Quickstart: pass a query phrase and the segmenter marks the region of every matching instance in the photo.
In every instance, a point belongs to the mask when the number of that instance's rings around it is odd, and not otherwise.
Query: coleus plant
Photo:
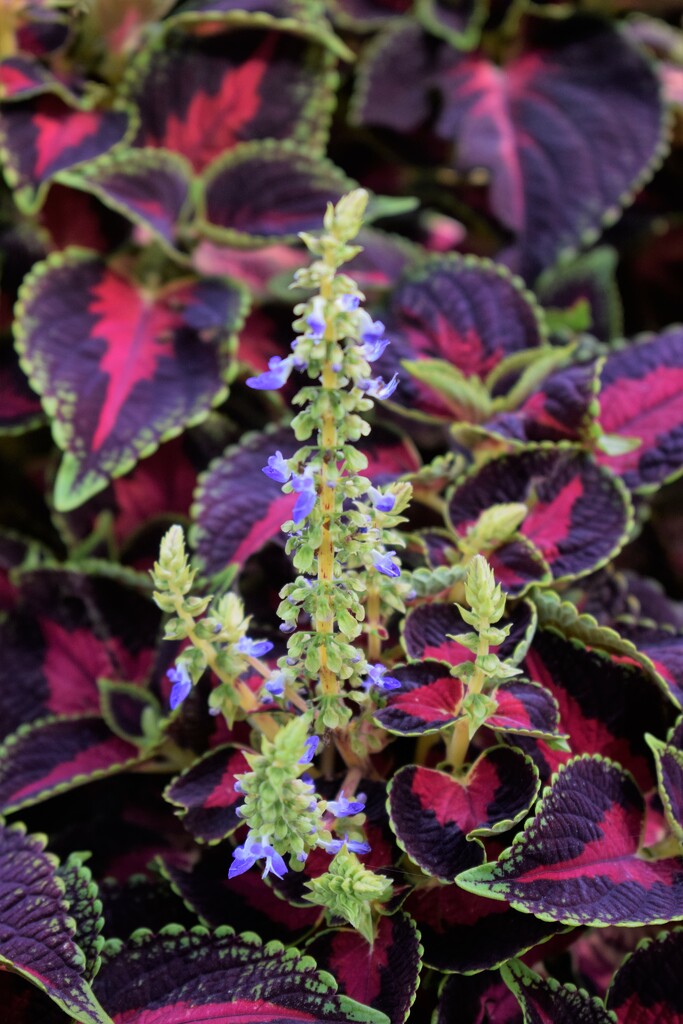
[[[0,24],[2,287],[0,356],[2,456],[7,484],[0,506],[1,683],[0,832],[0,978],[8,1020],[176,1024],[200,1017],[217,1021],[520,1022],[683,1020],[679,980],[683,946],[683,614],[655,582],[629,571],[658,522],[660,490],[682,473],[682,328],[638,315],[628,284],[633,237],[656,266],[662,237],[676,243],[664,173],[602,245],[579,255],[651,179],[668,146],[666,95],[675,96],[676,30],[656,20],[588,18],[568,6],[338,3],[95,0],[89,3],[5,3]],[[645,569],[675,586],[674,548],[670,566]],[[296,267],[294,333],[288,285]]]

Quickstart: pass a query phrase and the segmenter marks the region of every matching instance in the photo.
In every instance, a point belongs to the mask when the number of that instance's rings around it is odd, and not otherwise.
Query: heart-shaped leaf
[[[336,980],[341,992],[363,1004],[386,1013],[391,1024],[402,1024],[407,1020],[419,981],[422,951],[419,933],[410,917],[403,912],[390,917],[380,917],[372,947],[357,932],[346,929],[327,931],[316,937],[307,949],[321,968],[329,971]]]
[[[605,1007],[600,999],[593,997],[572,985],[562,985],[553,979],[542,978],[517,960],[512,960],[501,968],[501,976],[516,997],[523,1011],[525,1024],[615,1024],[614,1016]]]
[[[250,770],[242,749],[231,745],[225,745],[211,751],[189,767],[166,788],[164,796],[181,810],[177,813],[185,826],[199,842],[218,843],[243,823],[236,811],[242,802],[242,795],[235,789],[236,775]]]
[[[388,731],[400,735],[421,735],[440,731],[453,724],[458,719],[464,693],[463,683],[450,675],[448,666],[438,662],[426,660],[421,662],[392,669],[391,675],[401,683],[401,689],[389,692],[386,706],[375,713],[374,718],[377,723]]]
[[[317,971],[313,960],[274,941],[264,947],[252,933],[238,938],[230,928],[219,928],[213,933],[198,927],[188,932],[177,926],[169,926],[156,935],[143,929],[135,933],[126,944],[114,939],[105,946],[102,968],[95,982],[96,992],[116,1024],[132,1021],[135,1017],[163,1020],[165,1024],[183,1024],[200,1012],[209,1019],[228,1021],[263,1019],[274,1024],[286,1024],[299,1020],[313,1024],[355,1022],[359,1024],[389,1024],[384,1014],[336,994],[333,978]],[[128,983],[131,975],[145,981],[132,986]]]
[[[515,908],[547,920],[577,925],[627,925],[656,924],[683,919],[683,863],[679,857],[650,861],[638,856],[638,841],[643,824],[644,802],[630,775],[617,765],[598,756],[582,756],[562,767],[537,807],[536,814],[497,862],[476,867],[458,876],[457,883],[470,892],[505,901]]]
[[[683,929],[679,928],[652,939],[645,940],[632,955],[627,958],[617,972],[612,982],[606,999],[607,1007],[615,1014],[618,1024],[653,1024],[657,1020],[671,1024],[683,1024],[683,993],[680,982],[683,969]]]
[[[240,327],[246,299],[237,285],[224,280],[193,278],[172,282],[154,294],[94,256],[75,251],[53,257],[35,267],[20,290],[18,343],[24,368],[53,422],[53,434],[65,454],[57,477],[55,503],[59,510],[74,508],[105,487],[111,477],[121,475],[164,440],[206,417],[212,405],[224,400],[232,350],[231,334]]]
[[[476,837],[491,835],[507,830],[524,816],[535,799],[540,785],[537,771],[530,759],[509,748],[497,747],[485,751],[472,766],[463,781],[442,771],[412,765],[399,769],[389,786],[389,810],[392,826],[402,848],[428,873],[447,881],[452,880],[458,872],[483,861],[484,851],[480,843],[471,841]]]
[[[552,739],[560,735],[560,711],[558,703],[551,691],[539,684],[521,679],[513,679],[501,683],[495,691],[496,711],[486,719],[486,724],[489,728],[514,735],[524,735]]]

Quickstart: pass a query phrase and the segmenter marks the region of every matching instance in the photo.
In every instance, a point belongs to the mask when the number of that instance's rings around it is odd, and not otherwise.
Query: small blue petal
[[[337,801],[328,801],[327,808],[336,818],[351,816],[362,812],[365,808],[366,797],[365,794],[358,794],[356,800],[350,801],[342,793]]]
[[[390,494],[384,494],[375,488],[370,486],[368,494],[375,508],[381,512],[390,512],[394,507],[396,499],[394,495]]]
[[[345,312],[350,312],[358,308],[360,303],[360,299],[358,296],[350,294],[344,294],[338,300],[340,309]]]
[[[255,641],[246,636],[239,639],[235,645],[235,650],[239,653],[255,657],[260,657],[268,653],[273,647],[273,643],[269,641]]]
[[[181,664],[171,668],[167,672],[167,676],[173,684],[169,698],[169,705],[172,711],[187,698],[192,688],[192,683],[189,675],[184,665]]]
[[[304,753],[297,763],[302,764],[310,763],[313,759],[320,742],[320,737],[316,736],[311,736],[306,741]]]
[[[246,384],[253,389],[258,389],[262,390],[271,389],[278,389],[282,387],[287,380],[291,372],[293,363],[291,357],[285,359],[275,356],[270,359],[268,364],[269,369],[255,377],[251,377],[246,380]]]
[[[375,549],[371,552],[374,568],[379,572],[389,577],[394,578],[401,576],[400,566],[392,561],[392,556],[396,554],[395,550],[384,552]]]
[[[262,472],[270,478],[280,483],[285,483],[291,478],[291,471],[288,467],[287,462],[279,449],[275,454],[269,457],[267,461],[267,466],[262,468]]]

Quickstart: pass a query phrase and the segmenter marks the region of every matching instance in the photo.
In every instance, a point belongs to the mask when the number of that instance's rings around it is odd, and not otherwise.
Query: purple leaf
[[[638,654],[644,665],[651,668],[672,701],[679,707],[683,707],[683,629],[657,624],[649,620],[620,619],[618,623],[619,634],[636,645]]]
[[[524,1012],[524,1019],[531,1024],[614,1024],[613,1016],[605,1008],[601,1000],[591,996],[572,985],[562,985],[553,979],[542,978],[517,960],[512,960],[501,968],[501,976],[516,997]]]
[[[497,709],[486,721],[486,725],[494,730],[511,734],[539,737],[547,739],[566,735],[560,732],[560,709],[557,701],[551,692],[540,684],[518,679],[514,679],[500,684],[495,691]]]
[[[75,938],[85,957],[84,977],[90,982],[100,968],[100,953],[105,940],[100,934],[105,923],[102,914],[102,904],[99,898],[98,888],[92,877],[92,873],[85,863],[89,855],[80,853],[72,853],[56,872],[65,887],[65,899],[68,904],[70,915],[76,922]]]
[[[680,857],[649,861],[638,856],[638,844],[643,822],[644,802],[630,775],[617,765],[598,756],[582,756],[562,767],[537,807],[536,814],[497,862],[478,866],[460,875],[456,882],[468,891],[503,901],[518,909],[544,919],[577,925],[623,925],[658,924],[683,918],[683,864]]]
[[[401,666],[391,670],[391,675],[401,683],[401,689],[389,692],[386,706],[375,713],[374,718],[377,723],[388,731],[400,735],[421,735],[439,731],[457,721],[464,693],[463,683],[449,674],[448,666],[438,662],[426,660],[420,663]]]
[[[683,973],[683,929],[679,928],[642,943],[631,956],[626,959],[614,977],[606,999],[607,1007],[615,1014],[618,1024],[654,1024],[658,1021],[674,1024],[683,1023],[683,990],[681,986],[681,977]]]
[[[100,259],[80,253],[52,257],[36,267],[22,286],[18,316],[24,327],[18,340],[23,366],[53,419],[53,432],[65,455],[56,481],[56,506],[61,510],[72,509],[105,487],[111,476],[119,476],[184,427],[205,418],[212,406],[226,397],[225,379],[230,364],[231,334],[241,323],[246,300],[238,287],[223,280],[190,278],[169,283],[153,296]]]
[[[590,319],[589,332],[605,343],[623,335],[623,312],[615,274],[618,257],[616,251],[608,246],[600,246],[578,257],[569,264],[551,268],[544,272],[535,285],[535,291],[543,307],[555,310],[571,312],[580,303],[586,304]]]
[[[428,605],[422,605],[409,612],[405,620],[402,641],[408,657],[415,660],[432,659],[444,661],[451,665],[474,660],[474,654],[449,636],[468,632],[470,627],[466,624],[454,604],[435,602]],[[511,625],[510,633],[500,646],[490,648],[502,659],[516,664],[520,662],[527,651],[536,626],[535,607],[525,600],[517,604],[508,615],[501,620],[500,627]]]
[[[31,389],[25,376],[19,367],[16,354],[10,345],[0,343],[0,393],[2,397],[2,404],[0,408],[0,434],[9,433],[19,433],[33,428],[43,422],[45,418],[38,396]]]
[[[670,742],[665,743],[648,734],[647,740],[654,755],[657,775],[658,789],[668,825],[672,832],[679,842],[683,842],[683,750],[680,743]],[[677,734],[674,730],[674,739]]]
[[[156,697],[145,688],[137,685],[104,679],[98,679],[98,686],[101,697],[101,711],[103,719],[115,735],[129,743],[147,748],[160,738],[157,734],[157,724],[161,716],[161,708]]]
[[[519,1005],[511,992],[497,975],[480,974],[472,977],[453,975],[446,977],[440,988],[438,1008],[432,1024],[451,1024],[455,1019],[461,1024],[525,1024]]]
[[[171,782],[165,791],[164,797],[181,809],[177,812],[184,825],[200,843],[217,843],[229,835],[242,823],[237,811],[243,800],[242,794],[235,790],[236,775],[250,770],[242,749],[230,744],[212,750],[197,761]]]

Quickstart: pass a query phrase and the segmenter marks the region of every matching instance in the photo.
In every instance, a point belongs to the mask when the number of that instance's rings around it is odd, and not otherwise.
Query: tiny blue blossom
[[[233,862],[230,867],[228,877],[232,878],[243,873],[253,866],[258,859],[265,858],[265,867],[262,875],[263,879],[271,872],[281,879],[288,869],[281,855],[276,852],[273,847],[264,842],[260,841],[250,834],[244,844],[233,851]]]
[[[350,852],[358,854],[370,853],[371,849],[370,845],[366,842],[355,840],[349,840],[348,833],[343,840],[339,839],[332,840],[328,842],[320,842],[319,845],[327,852],[331,854],[337,854],[345,845]]]
[[[367,361],[371,363],[379,359],[390,343],[389,339],[383,338],[378,338],[367,342],[361,347],[362,354]]]
[[[320,296],[315,296],[311,301],[312,311],[306,318],[306,323],[309,329],[309,335],[316,341],[321,340],[325,332],[326,324],[324,314],[325,300]]]
[[[366,795],[362,793],[358,793],[355,800],[348,800],[342,793],[338,800],[330,801],[327,802],[327,810],[331,812],[337,818],[355,815],[365,810]]]
[[[382,376],[363,383],[359,385],[367,394],[379,400],[385,399],[391,396],[397,388],[399,378],[396,372],[389,382],[385,383]]]
[[[315,735],[310,737],[306,740],[305,748],[303,756],[298,761],[299,764],[307,764],[312,762],[320,742],[320,737]]]
[[[270,478],[280,483],[285,483],[291,478],[291,471],[288,467],[287,462],[284,458],[281,451],[277,450],[276,453],[268,458],[266,466],[262,468],[262,472]]]
[[[316,498],[316,488],[315,481],[310,470],[306,470],[303,474],[293,476],[291,482],[293,490],[299,495],[293,509],[292,518],[295,523],[299,523],[308,516],[315,506]]]
[[[235,650],[239,653],[254,657],[260,657],[268,653],[273,647],[273,643],[267,640],[259,641],[255,641],[246,636],[239,639],[235,645]]]
[[[281,696],[284,694],[285,686],[285,678],[284,673],[280,672],[273,673],[265,682],[264,688],[268,693],[274,696]]]
[[[169,705],[172,711],[186,699],[192,688],[192,683],[187,670],[184,665],[181,664],[167,671],[167,676],[173,684],[169,699]]]
[[[363,343],[370,343],[384,336],[385,326],[381,321],[373,321],[369,314],[364,310],[359,310],[357,317],[359,336]]]
[[[358,296],[350,294],[345,294],[339,297],[338,302],[340,309],[345,312],[350,312],[358,308],[361,299]]]
[[[401,687],[400,681],[394,677],[386,676],[387,668],[379,663],[368,665],[367,675],[363,683],[364,689],[369,690],[372,686],[381,691],[388,691],[397,689]]]
[[[281,388],[289,378],[293,365],[292,357],[282,358],[274,356],[269,359],[268,365],[269,369],[254,377],[247,378],[246,384],[253,389],[265,390]]]
[[[373,487],[369,487],[368,494],[374,507],[381,512],[390,512],[394,507],[396,501],[395,496],[389,493],[385,494]]]
[[[374,549],[371,553],[374,567],[377,571],[389,577],[394,578],[401,576],[400,566],[392,561],[392,556],[396,554],[396,550],[392,550],[384,552]]]

